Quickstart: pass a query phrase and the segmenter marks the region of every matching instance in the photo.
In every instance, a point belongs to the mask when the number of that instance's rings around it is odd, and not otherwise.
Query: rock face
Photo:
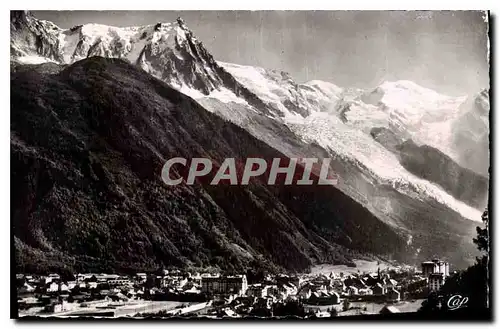
[[[54,24],[50,22],[37,20],[27,11],[11,11],[10,15],[11,19],[11,57],[25,59],[32,62],[39,63],[46,61],[54,61],[59,62],[63,59],[58,48],[59,40],[59,36],[62,30]]]
[[[217,266],[231,270],[241,270],[248,266],[264,266],[300,271],[317,262],[350,263],[351,257],[375,254],[402,260],[411,252],[400,234],[374,216],[362,206],[332,186],[270,186],[257,179],[247,186],[209,185],[202,181],[195,185],[165,186],[159,176],[164,162],[169,157],[209,157],[219,165],[226,157],[245,158],[250,154],[257,154],[264,158],[286,157],[240,128],[203,109],[199,104],[139,69],[121,60],[94,57],[70,65],[58,73],[48,72],[44,69],[18,70],[11,75],[11,148],[12,216],[18,270],[29,271],[56,270],[115,270],[154,269],[161,266]]]

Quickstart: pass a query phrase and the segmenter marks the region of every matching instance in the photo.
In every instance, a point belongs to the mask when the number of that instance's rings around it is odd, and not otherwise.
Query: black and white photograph
[[[492,12],[485,10],[104,10],[10,10],[10,178],[11,318],[28,321],[97,319],[102,320],[271,320],[326,321],[467,320],[492,321],[491,242],[492,129],[491,120]]]

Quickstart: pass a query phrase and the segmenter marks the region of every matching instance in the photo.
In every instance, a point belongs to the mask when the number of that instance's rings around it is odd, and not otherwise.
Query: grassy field
[[[381,270],[392,267],[392,265],[387,263],[374,261],[358,260],[353,260],[357,267],[350,267],[346,265],[342,265],[320,264],[312,267],[311,272],[312,275],[325,274],[332,272],[339,273],[341,272],[346,273],[350,273],[377,272],[379,266]]]

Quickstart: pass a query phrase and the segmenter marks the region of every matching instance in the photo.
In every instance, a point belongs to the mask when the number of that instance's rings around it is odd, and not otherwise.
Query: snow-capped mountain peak
[[[107,57],[124,58],[132,62],[136,62],[147,44],[162,44],[162,48],[174,49],[186,42],[193,36],[182,19],[178,18],[176,22],[170,23],[159,23],[151,25],[132,27],[118,27],[92,23],[75,26],[69,29],[63,29],[48,21],[40,20],[32,16],[30,12],[11,12],[11,46],[13,58],[22,58],[22,55],[28,55],[45,57],[49,60],[65,64],[69,64],[87,57],[98,55]]]
[[[378,86],[384,90],[406,90],[410,92],[422,95],[431,95],[436,97],[440,97],[440,94],[431,89],[426,88],[410,80],[398,80],[394,81],[385,81]]]
[[[305,83],[303,84],[311,87],[316,88],[324,94],[327,95],[338,95],[343,92],[342,88],[330,82],[328,82],[320,80],[312,80]]]
[[[183,19],[179,17],[175,22],[159,23],[144,26],[120,27],[92,23],[76,26],[69,29],[63,29],[50,22],[37,19],[29,13],[12,12],[11,17],[11,59],[22,63],[35,64],[43,62],[53,62],[63,64],[69,64],[88,57],[97,56],[112,58],[120,58],[139,66],[149,73],[191,96],[207,95],[213,91],[221,91],[221,77],[215,72],[218,68],[214,59],[188,28]]]

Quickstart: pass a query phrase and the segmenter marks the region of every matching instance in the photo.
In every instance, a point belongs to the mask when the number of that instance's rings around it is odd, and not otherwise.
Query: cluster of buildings
[[[402,300],[424,298],[432,291],[439,290],[449,275],[449,264],[443,261],[433,260],[422,264],[422,270],[408,269],[395,269],[366,273],[326,273],[298,275],[267,275],[257,282],[248,282],[246,275],[227,275],[220,273],[201,273],[175,270],[158,273],[137,273],[133,275],[103,274],[89,273],[76,275],[68,279],[56,274],[41,276],[18,274],[17,278],[18,303],[19,309],[27,314],[42,313],[58,313],[88,306],[94,303],[126,303],[132,301],[146,301],[156,302],[175,301],[185,303],[206,303],[207,307],[203,310],[197,309],[197,314],[238,317],[255,314],[271,314],[276,305],[292,301],[299,301],[302,305],[317,306],[331,305],[341,311],[345,301],[392,305]]]
[[[114,305],[132,303],[139,301],[165,300],[195,302],[203,299],[201,295],[201,276],[179,271],[165,271],[160,274],[137,273],[133,275],[124,275],[100,273],[93,273],[77,274],[69,278],[62,278],[59,274],[39,275],[16,274],[16,278],[18,302],[18,310],[25,315],[59,313],[84,308],[92,308],[96,305]]]

